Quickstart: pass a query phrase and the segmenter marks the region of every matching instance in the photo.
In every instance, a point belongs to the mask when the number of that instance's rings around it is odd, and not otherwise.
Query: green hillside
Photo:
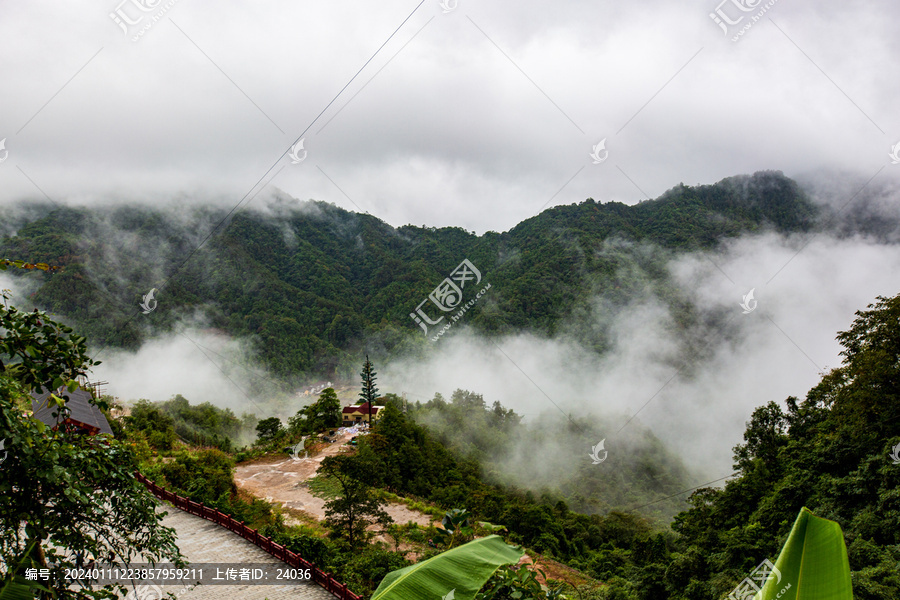
[[[581,572],[582,586],[557,588],[555,598],[602,600],[723,600],[764,560],[776,557],[803,507],[841,526],[855,600],[900,598],[900,308],[900,296],[877,299],[836,337],[842,346],[842,365],[825,373],[802,401],[789,396],[782,405],[772,400],[752,412],[741,443],[734,448],[735,477],[722,487],[697,490],[669,528],[649,520],[636,509],[614,510],[623,500],[611,486],[649,497],[683,485],[680,464],[657,451],[638,456],[612,481],[590,467],[580,475],[585,488],[535,493],[494,481],[492,458],[516,436],[540,434],[523,428],[520,417],[497,403],[489,409],[479,395],[459,390],[448,403],[438,398],[402,411],[402,400],[388,393],[385,412],[355,451],[329,457],[324,474],[358,491],[356,505],[368,504],[377,517],[379,500],[401,496],[470,521],[515,543]],[[287,525],[272,505],[238,495],[231,467],[247,450],[232,455],[217,449],[192,447],[175,440],[177,429],[206,446],[241,427],[235,415],[208,405],[192,406],[180,396],[158,408],[145,402],[115,426],[117,439],[92,438],[64,428],[50,430],[21,412],[29,388],[43,382],[64,382],[91,367],[84,338],[41,313],[0,306],[0,323],[7,334],[0,345],[0,436],[7,443],[0,485],[0,553],[5,564],[46,564],[34,544],[106,552],[108,539],[124,535],[124,545],[115,549],[120,560],[132,549],[158,549],[171,555],[174,548],[166,530],[156,527],[148,547],[146,536],[131,540],[133,526],[123,527],[116,520],[155,525],[154,506],[132,475],[140,467],[179,491],[259,525],[264,533],[332,570],[366,594],[390,571],[408,564],[398,541],[406,536],[421,549],[419,560],[451,548],[454,537],[471,538],[475,529],[462,525],[450,533],[410,525],[390,530],[396,547],[347,534],[363,522],[327,518],[328,540],[324,540],[321,523]],[[290,422],[281,438],[263,439],[251,450],[285,455],[277,450],[303,433],[303,419]],[[504,586],[513,574],[499,571],[488,586]],[[117,511],[96,511],[110,497],[116,497]],[[533,595],[508,597],[546,600],[551,596],[539,589]],[[584,453],[561,438],[560,449],[574,453]],[[340,512],[344,498],[334,498],[332,517]],[[466,426],[472,435],[454,435]],[[20,538],[23,520],[31,525]]]
[[[605,331],[576,326],[584,316],[581,301],[596,295],[618,305],[649,285],[658,296],[677,306],[681,327],[693,319],[689,301],[668,285],[664,264],[672,253],[715,247],[722,239],[768,228],[785,233],[813,228],[817,211],[793,182],[777,172],[763,172],[694,188],[680,185],[655,200],[631,206],[593,201],[551,208],[503,233],[487,232],[481,237],[458,228],[392,227],[374,217],[350,212],[323,202],[302,202],[280,197],[264,208],[243,210],[226,219],[226,210],[207,207],[184,209],[180,214],[126,204],[100,208],[69,208],[32,204],[27,211],[3,216],[6,235],[0,242],[0,256],[64,266],[63,271],[20,275],[34,279],[33,304],[58,315],[87,336],[94,351],[105,346],[137,348],[145,338],[175,328],[186,315],[204,315],[210,327],[251,339],[262,363],[284,381],[313,374],[352,376],[360,341],[365,339],[374,356],[384,359],[425,346],[426,338],[409,315],[464,258],[478,267],[492,292],[466,316],[465,324],[483,332],[531,331],[549,335],[565,330],[599,351],[606,347]],[[140,313],[140,300],[153,287],[159,307],[147,316]]]

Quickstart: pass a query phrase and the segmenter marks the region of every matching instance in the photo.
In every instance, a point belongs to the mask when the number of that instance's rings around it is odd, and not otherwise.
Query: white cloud
[[[713,318],[695,355],[689,352],[673,324],[677,316],[649,293],[620,308],[598,302],[596,319],[611,322],[613,348],[601,358],[562,338],[547,339],[526,333],[504,338],[494,344],[468,335],[446,337],[435,343],[429,357],[389,365],[380,371],[385,388],[408,391],[412,400],[426,401],[437,391],[447,397],[457,387],[482,393],[489,404],[496,400],[539,423],[542,414],[594,414],[611,429],[600,434],[613,442],[630,415],[639,414],[627,427],[648,426],[667,446],[711,479],[730,473],[733,445],[742,442],[742,434],[754,408],[772,401],[782,403],[790,395],[802,398],[819,380],[822,371],[840,365],[840,347],[834,336],[851,325],[856,310],[862,310],[879,295],[895,296],[900,275],[900,250],[867,239],[799,236],[788,238],[771,233],[737,238],[716,255],[687,254],[669,263],[674,281],[702,315]],[[755,286],[758,308],[745,315],[739,305],[742,297]],[[495,287],[491,292],[502,296],[503,290]],[[770,284],[765,283],[786,264]]]
[[[899,46],[885,16],[893,4],[880,0],[862,9],[832,1],[814,8],[782,0],[738,43],[729,42],[708,16],[716,2],[618,4],[577,2],[560,6],[507,1],[487,5],[465,2],[445,16],[436,2],[426,2],[305,135],[310,157],[298,166],[281,159],[274,184],[296,197],[322,199],[355,210],[338,186],[361,208],[399,224],[455,225],[478,231],[508,229],[553,198],[553,205],[591,198],[634,203],[646,194],[653,198],[680,181],[709,183],[734,174],[774,168],[790,175],[816,169],[845,169],[867,177],[889,162],[885,151],[900,138],[900,119],[893,108],[900,84],[888,60]],[[82,0],[48,8],[36,2],[8,8],[0,32],[11,53],[0,69],[7,91],[0,129],[11,155],[0,167],[0,203],[44,195],[63,203],[81,195],[223,195],[222,203],[236,205],[416,5],[395,0],[375,5],[268,3],[257,5],[176,3],[137,43],[129,41],[108,15],[115,9]],[[611,158],[601,166],[589,163],[590,146],[606,136]],[[132,16],[140,15],[129,1],[121,6]]]

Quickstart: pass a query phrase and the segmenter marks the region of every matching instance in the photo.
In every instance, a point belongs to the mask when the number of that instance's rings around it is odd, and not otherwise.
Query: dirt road
[[[326,517],[324,507],[326,500],[313,496],[305,485],[306,481],[314,476],[324,458],[351,450],[349,446],[343,444],[356,434],[349,431],[342,431],[335,443],[327,445],[319,454],[309,458],[296,460],[289,456],[281,457],[273,457],[239,465],[236,467],[235,481],[239,488],[267,501],[279,503],[290,509],[302,511],[320,522]],[[402,524],[412,521],[426,527],[431,521],[429,516],[409,509],[403,504],[387,504],[385,509],[395,522]]]

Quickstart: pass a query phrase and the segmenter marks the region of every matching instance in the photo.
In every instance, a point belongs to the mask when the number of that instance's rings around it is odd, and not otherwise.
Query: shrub
[[[354,556],[346,563],[341,574],[346,584],[350,585],[355,592],[367,595],[371,594],[386,575],[392,571],[411,565],[400,553],[389,551],[377,546],[370,546],[361,553]]]
[[[204,504],[212,505],[224,495],[234,493],[236,489],[232,472],[234,464],[232,458],[217,449],[205,449],[195,452],[183,451],[176,453],[175,459],[160,466],[160,471],[174,491]]]

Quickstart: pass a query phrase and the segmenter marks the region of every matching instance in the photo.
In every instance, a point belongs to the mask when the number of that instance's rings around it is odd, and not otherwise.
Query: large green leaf
[[[5,578],[0,581],[0,600],[33,600],[36,596],[36,592],[49,592],[47,588],[18,574],[28,566],[35,567],[35,568],[40,566],[31,558],[37,543],[33,541],[28,546],[16,565],[10,565]]]
[[[46,588],[28,580],[21,576],[16,576],[8,575],[0,584],[0,600],[34,600],[37,592],[42,590],[46,591]]]
[[[390,573],[385,577],[373,595],[371,600],[439,600],[443,598],[450,600],[472,600],[477,592],[501,565],[517,563],[525,551],[506,544],[499,536],[491,535],[454,548],[427,560]]]
[[[757,597],[761,600],[827,600],[853,600],[848,558],[843,536],[839,523],[813,515],[805,506],[799,514],[775,564],[780,576],[771,575]]]

